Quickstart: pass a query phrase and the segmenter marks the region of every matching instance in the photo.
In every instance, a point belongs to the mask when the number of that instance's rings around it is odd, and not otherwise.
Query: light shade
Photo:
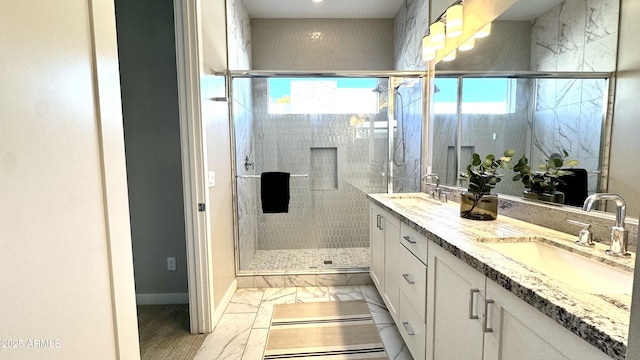
[[[441,60],[445,61],[451,61],[456,59],[456,51],[455,49],[452,51]]]
[[[463,7],[460,3],[452,6],[447,9],[446,14],[446,37],[453,38],[460,36],[463,32]]]
[[[430,41],[430,36],[424,36],[422,42],[422,55],[423,61],[427,62],[435,59],[436,55],[436,51],[435,50],[431,48]]]
[[[473,36],[476,38],[483,38],[489,36],[491,32],[492,23],[489,23]]]
[[[445,27],[443,22],[438,21],[432,24],[431,24],[429,28],[430,30],[429,34],[430,38],[430,48],[437,51],[445,47]]]
[[[458,47],[458,50],[463,51],[467,51],[473,49],[475,45],[475,38],[473,37],[471,37],[463,43]]]

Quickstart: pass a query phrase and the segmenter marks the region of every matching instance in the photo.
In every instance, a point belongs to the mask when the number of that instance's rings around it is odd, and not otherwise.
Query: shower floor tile
[[[269,250],[258,250],[252,261],[248,270],[252,271],[261,270],[266,270],[270,271],[279,270],[322,270],[339,269],[368,268],[370,261],[369,257],[370,249],[368,248],[338,248],[316,249]]]

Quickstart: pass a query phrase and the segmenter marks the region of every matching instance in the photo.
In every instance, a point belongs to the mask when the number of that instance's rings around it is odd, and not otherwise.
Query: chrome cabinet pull
[[[413,330],[408,322],[402,322],[402,324],[404,327],[407,334],[411,336],[415,335],[414,330]]]
[[[377,214],[377,228],[380,229],[381,229],[381,215]]]
[[[404,236],[403,238],[408,242],[411,244],[416,244],[416,241],[411,239],[409,236]]]
[[[415,282],[410,278],[409,274],[402,274],[403,279],[404,278],[407,283],[411,284],[415,284]]]
[[[468,316],[470,320],[474,320],[479,319],[478,315],[474,314],[475,304],[475,294],[480,292],[480,290],[478,289],[471,289],[470,291],[469,308],[469,312]]]
[[[380,230],[384,230],[384,222],[385,218],[381,215],[380,216]]]
[[[495,300],[490,299],[486,299],[488,300],[485,300],[484,311],[483,332],[485,333],[489,333],[493,332],[493,329],[487,326],[489,317],[488,310],[489,304],[493,304]]]

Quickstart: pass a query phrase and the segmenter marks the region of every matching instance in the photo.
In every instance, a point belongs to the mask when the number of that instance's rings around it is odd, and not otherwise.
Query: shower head
[[[377,85],[372,91],[379,94],[388,92],[388,88],[387,88],[380,84],[377,84]]]

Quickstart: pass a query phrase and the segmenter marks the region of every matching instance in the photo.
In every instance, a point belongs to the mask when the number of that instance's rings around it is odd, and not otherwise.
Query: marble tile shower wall
[[[406,0],[399,9],[394,19],[394,50],[395,70],[425,70],[425,64],[421,58],[421,49],[422,39],[426,34],[428,30],[429,1],[425,0]]]
[[[393,157],[394,161],[393,178],[394,192],[398,193],[407,192],[420,192],[421,169],[422,119],[422,82],[420,81],[412,87],[401,86],[398,91],[401,96],[396,96],[396,118],[399,122],[394,135],[395,142]]]
[[[615,67],[617,48],[617,26],[619,10],[619,0],[568,0],[534,20],[532,31],[532,54],[531,63],[532,69],[542,71],[613,71]],[[570,80],[539,80],[536,87],[536,106],[533,117],[534,143],[531,159],[536,162],[564,149],[580,161],[580,166],[588,170],[600,170],[601,129],[604,121],[602,112],[603,94],[607,91],[605,80]],[[589,174],[589,191],[593,193],[597,190],[598,176],[595,172]]]
[[[256,173],[267,171],[283,171],[295,174],[306,174],[312,172],[311,164],[317,167],[327,165],[322,174],[321,183],[309,178],[291,178],[289,212],[281,214],[264,214],[258,211],[258,250],[326,248],[341,247],[368,247],[368,211],[366,193],[384,191],[386,183],[381,171],[386,158],[386,138],[370,139],[356,137],[355,129],[350,125],[351,114],[327,115],[280,115],[268,114],[267,103],[267,79],[254,80],[254,127],[256,152]],[[321,189],[312,187],[313,184],[321,184]],[[261,204],[258,196],[257,203],[259,209]],[[318,155],[317,159],[310,158]]]
[[[422,97],[421,82],[412,87],[401,87],[399,91],[402,97],[404,114],[404,123],[398,122],[403,128],[398,129],[394,135],[397,145],[400,138],[404,137],[404,160],[402,154],[402,148],[397,148],[394,152],[394,158],[400,166],[394,165],[394,192],[409,192],[420,191],[421,168],[422,108]],[[421,42],[428,29],[428,0],[406,0],[401,6],[394,19],[394,70],[425,71],[425,64],[421,58]],[[402,112],[398,112],[396,117],[400,118]],[[400,107],[397,98],[396,106]]]
[[[247,174],[253,174],[254,168],[245,169],[244,164],[245,155],[250,159],[255,159],[253,128],[252,79],[235,79],[232,85],[233,92],[232,97],[233,101],[232,105],[236,154],[236,171],[238,175]],[[240,268],[248,268],[257,250],[257,211],[255,179],[238,178],[237,183],[237,193],[238,199],[237,204],[239,241],[239,258]],[[228,28],[228,39],[229,69],[234,70],[244,70],[251,69],[251,32],[249,15],[242,0],[229,0],[227,8]]]

